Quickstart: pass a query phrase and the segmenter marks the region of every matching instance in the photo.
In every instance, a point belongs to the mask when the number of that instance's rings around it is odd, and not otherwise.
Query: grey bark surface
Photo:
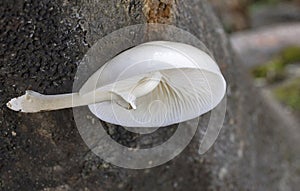
[[[278,117],[280,113],[274,113],[252,87],[246,74],[238,60],[236,60],[222,28],[206,1],[190,0],[182,1],[172,0],[168,1],[158,0],[149,1],[127,0],[120,1],[116,0],[79,0],[75,1],[61,0],[26,1],[22,0],[1,0],[0,5],[0,88],[0,134],[0,189],[6,190],[149,190],[296,190],[299,183],[299,166],[297,162],[299,150],[296,146],[299,131],[288,126]],[[224,126],[216,143],[210,151],[204,155],[198,155],[198,141],[197,136],[183,152],[173,160],[161,166],[144,170],[130,170],[117,167],[107,163],[92,153],[82,140],[73,121],[71,109],[33,114],[16,113],[7,109],[4,104],[11,98],[22,94],[28,88],[47,94],[67,93],[72,91],[72,85],[77,66],[89,47],[102,37],[122,27],[147,22],[168,23],[188,31],[203,41],[214,55],[228,83],[227,111]],[[110,131],[115,140],[126,145],[135,140],[131,135],[121,136],[125,129],[109,125]]]

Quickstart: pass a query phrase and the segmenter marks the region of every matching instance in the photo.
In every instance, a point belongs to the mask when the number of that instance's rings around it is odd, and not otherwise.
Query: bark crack
[[[143,11],[148,23],[155,23],[168,24],[172,23],[175,19],[176,7],[176,1],[174,0],[144,0]]]

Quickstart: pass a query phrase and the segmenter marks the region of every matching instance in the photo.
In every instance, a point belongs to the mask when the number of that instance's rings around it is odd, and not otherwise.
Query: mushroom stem
[[[87,105],[101,102],[106,101],[110,101],[114,100],[122,107],[129,109],[136,109],[136,99],[149,93],[155,89],[159,83],[161,79],[161,75],[158,71],[156,74],[152,75],[141,80],[135,85],[131,87],[123,89],[118,89],[118,87],[109,91],[99,91],[95,90],[86,94],[80,95],[80,93],[61,94],[55,95],[44,95],[34,91],[27,90],[25,94],[19,97],[11,99],[6,105],[9,108],[15,111],[19,111],[29,113],[51,110],[55,110],[74,107]]]
[[[62,94],[56,95],[44,95],[33,91],[27,90],[25,94],[19,97],[11,99],[6,105],[7,105],[7,107],[15,111],[19,111],[28,113],[32,113],[42,111],[51,110],[55,110],[67,108],[80,106],[87,105],[92,103],[105,101],[110,100],[111,100],[111,96],[115,97],[117,96],[105,94],[101,96],[95,96],[95,100],[93,99],[89,99],[89,97],[85,96],[80,96],[79,93]]]

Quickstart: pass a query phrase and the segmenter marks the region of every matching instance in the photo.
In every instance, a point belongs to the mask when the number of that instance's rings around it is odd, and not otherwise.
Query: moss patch
[[[281,54],[281,59],[283,63],[284,61],[284,64],[288,64],[298,62],[300,62],[300,47],[289,47],[285,49],[284,49]]]
[[[260,66],[256,67],[252,70],[252,75],[256,78],[264,78],[270,83],[282,80],[285,76],[285,66],[283,62],[279,59],[275,59],[271,61],[270,61],[267,63]]]
[[[255,67],[251,70],[252,75],[256,78],[262,78],[266,79],[269,83],[273,83],[274,82],[279,81],[285,78],[285,66],[292,63],[299,62],[300,62],[300,47],[289,47],[285,49],[277,56],[277,57],[266,63],[259,66]]]
[[[299,111],[300,111],[300,78],[298,78],[294,80],[286,85],[284,85],[273,90],[275,97],[283,103],[287,105],[294,110]]]
[[[251,5],[250,3],[249,10],[252,11],[262,8],[261,7],[269,6],[273,6],[278,4],[278,2],[279,4],[281,0],[258,0],[253,3]]]

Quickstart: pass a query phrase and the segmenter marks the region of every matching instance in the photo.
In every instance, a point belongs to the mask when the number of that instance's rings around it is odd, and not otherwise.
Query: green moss
[[[251,70],[252,75],[256,78],[262,78],[266,79],[269,83],[272,83],[284,79],[285,75],[285,66],[292,63],[299,62],[300,62],[300,47],[289,47],[285,49],[284,49],[277,57],[266,63],[259,66],[255,67]]]
[[[300,78],[297,78],[288,84],[277,88],[273,90],[273,92],[276,98],[282,102],[287,105],[294,110],[300,111]]]
[[[258,0],[253,4],[257,4],[270,5],[278,4],[280,1],[281,0]]]
[[[279,3],[280,3],[281,0],[258,0],[253,3],[251,5],[250,3],[249,10],[252,11],[262,8],[261,7],[276,5]]]
[[[300,47],[289,47],[285,49],[284,49],[281,54],[282,62],[283,60],[284,64],[288,64],[298,62],[300,62]]]
[[[269,83],[274,82],[282,80],[285,76],[285,64],[280,60],[282,59],[275,59],[271,61],[270,61],[267,63],[260,66],[256,67],[251,71],[253,76],[256,78],[265,78]]]

